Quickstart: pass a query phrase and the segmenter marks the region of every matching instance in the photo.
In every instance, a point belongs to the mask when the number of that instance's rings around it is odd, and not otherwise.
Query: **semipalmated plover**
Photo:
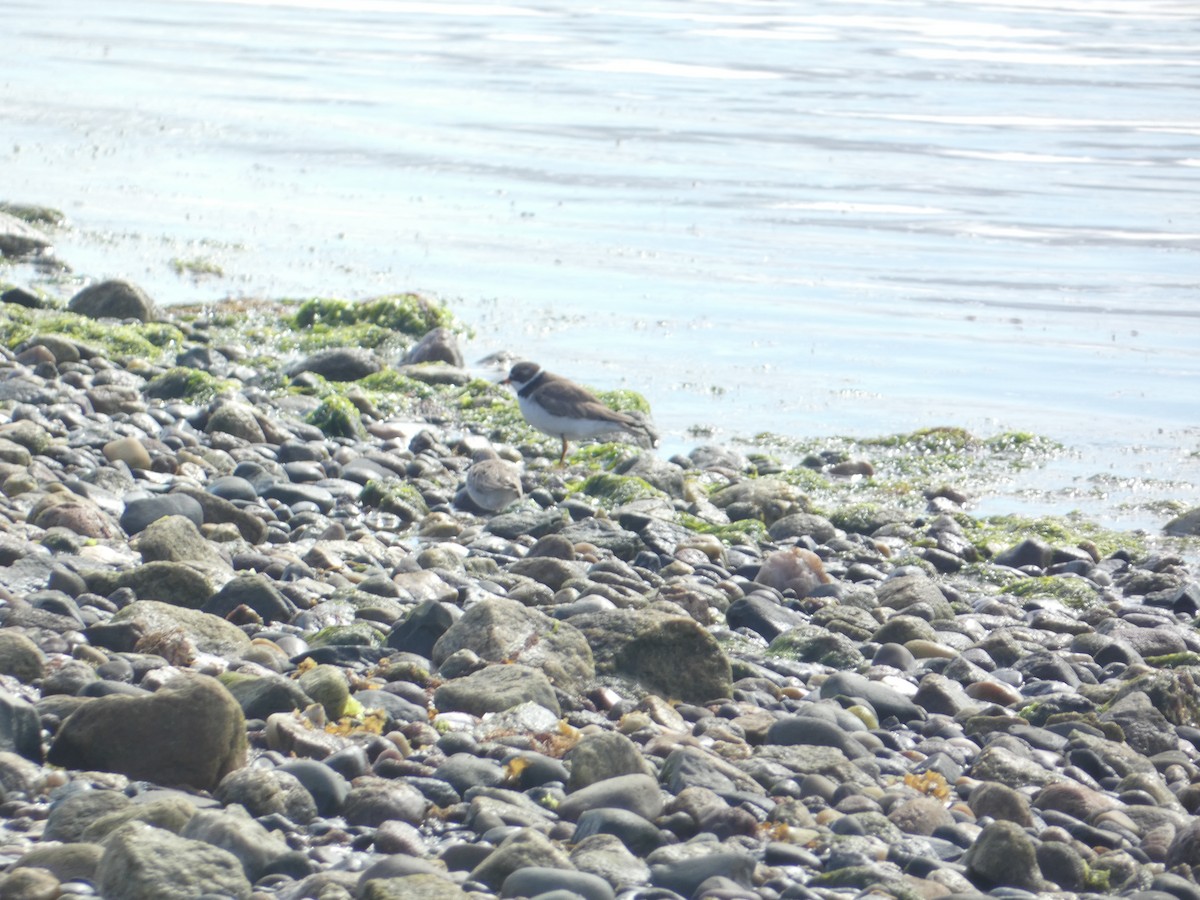
[[[513,365],[504,383],[516,387],[520,410],[528,423],[537,430],[562,440],[560,464],[564,464],[568,441],[594,438],[622,431],[648,441],[652,445],[656,442],[654,433],[645,421],[635,415],[614,410],[603,403],[585,388],[563,377],[547,372],[534,362],[523,361]]]
[[[520,471],[517,466],[499,458],[492,448],[481,448],[472,455],[473,463],[467,471],[465,482],[465,492],[472,504],[486,512],[498,512],[521,498],[523,493]]]

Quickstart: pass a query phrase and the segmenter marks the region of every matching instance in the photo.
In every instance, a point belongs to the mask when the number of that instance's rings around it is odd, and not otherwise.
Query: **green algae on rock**
[[[382,329],[401,332],[411,337],[420,337],[435,327],[453,327],[457,324],[452,314],[442,305],[415,293],[402,293],[356,302],[332,298],[314,298],[301,302],[291,320],[292,326],[298,330],[322,326],[327,327],[358,325],[370,325]]]
[[[321,401],[320,405],[310,413],[307,419],[308,423],[316,426],[329,437],[362,438],[366,433],[362,421],[360,412],[350,400],[341,395],[331,394]]]
[[[1002,592],[1025,598],[1038,597],[1045,597],[1057,599],[1070,608],[1077,610],[1086,609],[1104,604],[1104,599],[1085,579],[1077,577],[1049,576],[1023,578],[1002,586]]]
[[[96,320],[70,311],[57,309],[44,310],[4,304],[4,316],[0,318],[0,343],[13,350],[35,336],[57,334],[83,345],[81,355],[107,355],[118,360],[146,360],[152,362],[163,360],[180,349],[185,336],[178,327],[167,322],[129,323]]]
[[[666,494],[639,477],[633,476],[617,475],[610,472],[602,472],[591,475],[578,486],[577,491],[599,501],[608,508],[614,508],[637,500],[666,498]]]

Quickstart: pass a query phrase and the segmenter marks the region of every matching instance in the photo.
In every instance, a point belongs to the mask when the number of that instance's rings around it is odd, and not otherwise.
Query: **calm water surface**
[[[599,387],[632,386],[650,397],[669,452],[694,446],[697,425],[722,440],[768,431],[791,436],[875,435],[946,423],[986,434],[1013,428],[1051,435],[1070,450],[1043,470],[1023,475],[980,511],[1064,511],[1075,507],[1123,526],[1157,528],[1164,516],[1125,505],[1173,497],[1200,503],[1197,404],[1200,340],[1200,20],[1193,2],[967,0],[867,2],[412,3],[366,0],[112,0],[108,3],[0,0],[0,199],[60,206],[73,222],[57,250],[80,274],[134,278],[165,304],[241,296],[367,295],[420,288],[445,298],[477,330],[469,355],[507,349]],[[225,276],[198,281],[174,274],[171,259],[212,261]]]

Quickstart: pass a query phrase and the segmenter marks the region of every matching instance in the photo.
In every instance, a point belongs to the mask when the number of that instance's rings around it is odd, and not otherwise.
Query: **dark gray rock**
[[[787,745],[809,745],[833,747],[839,749],[850,759],[866,757],[871,755],[870,751],[835,724],[810,716],[790,716],[777,720],[767,731],[765,743]]]
[[[0,209],[0,257],[18,258],[43,252],[51,247],[52,241],[48,236],[22,219]],[[15,302],[6,299],[5,302]]]
[[[499,787],[506,780],[504,769],[494,760],[478,758],[466,753],[457,753],[452,755],[436,769],[433,776],[450,784],[461,795],[473,786]]]
[[[409,365],[421,363],[440,362],[459,369],[465,364],[455,333],[446,327],[437,327],[429,331],[404,354],[403,363]]]
[[[516,870],[504,880],[500,896],[506,898],[534,897],[544,895],[551,891],[563,891],[572,896],[588,900],[613,900],[615,893],[612,886],[601,877],[584,872],[572,872],[557,868],[528,866]]]
[[[142,289],[125,280],[115,279],[92,284],[75,294],[68,303],[68,310],[93,319],[113,318],[118,319],[135,319],[142,322],[151,322],[157,317],[154,302]]]
[[[509,876],[518,870],[533,867],[559,869],[571,872],[574,868],[567,855],[545,836],[533,828],[525,827],[506,837],[496,849],[471,872],[471,879],[498,890]]]
[[[352,786],[344,774],[333,767],[337,764],[337,753],[321,762],[300,759],[286,762],[275,771],[276,777],[285,788],[285,800],[290,796],[290,784],[293,779],[311,796],[317,814],[324,816],[338,815]],[[297,817],[291,812],[287,816],[295,821],[308,821]]]
[[[490,665],[461,678],[452,679],[439,686],[434,693],[434,706],[440,710],[467,712],[478,717],[491,712],[501,712],[526,702],[537,703],[559,716],[561,711],[553,686],[542,670],[519,664]]]
[[[366,776],[357,780],[347,795],[342,806],[342,815],[350,825],[377,827],[388,820],[399,820],[416,826],[422,822],[429,803],[419,791],[404,782],[370,776]]]
[[[1036,538],[1029,538],[1013,546],[998,554],[993,560],[996,564],[1013,568],[1019,568],[1023,566],[1034,566],[1038,568],[1044,568],[1051,563],[1054,552],[1053,548],[1044,542]]]
[[[726,612],[726,619],[730,629],[746,628],[758,634],[769,642],[790,629],[806,624],[808,617],[799,611],[790,609],[784,606],[768,594],[760,591],[751,593],[734,601]]]
[[[280,676],[268,675],[258,676],[233,673],[222,677],[222,682],[241,707],[247,719],[265,719],[273,713],[285,713],[306,708],[313,701],[294,680]]]
[[[593,835],[613,835],[635,856],[644,857],[668,840],[656,825],[637,813],[626,809],[603,807],[595,807],[585,811],[579,816],[573,840],[577,845]]]
[[[559,804],[558,813],[564,819],[574,821],[589,809],[610,808],[624,809],[637,814],[648,820],[652,820],[662,813],[663,801],[657,780],[643,773],[618,776],[600,781],[574,791]]]
[[[623,775],[636,774],[654,775],[653,770],[644,758],[638,746],[623,734],[614,731],[586,734],[566,753],[565,760],[570,764],[570,776],[566,786],[570,792],[607,779]]]
[[[670,862],[651,865],[651,883],[658,887],[666,888],[686,897],[692,897],[702,883],[715,876],[726,878],[743,888],[751,888],[755,861],[747,854],[731,850],[721,850],[716,844],[713,851],[702,855]]]
[[[224,618],[242,605],[254,611],[266,622],[288,622],[298,610],[283,594],[268,577],[257,573],[236,575],[208,599],[201,608],[204,612]]]
[[[294,364],[287,369],[288,376],[293,378],[305,372],[311,372],[319,375],[330,381],[341,382],[357,381],[381,370],[382,364],[372,351],[360,348],[333,348],[317,352]]]
[[[926,719],[924,710],[895,690],[879,682],[869,680],[865,677],[852,672],[837,672],[830,676],[820,687],[819,696],[823,699],[832,699],[840,695],[866,701],[875,711],[881,721],[892,715],[902,722]]]
[[[275,769],[248,767],[235,770],[223,778],[214,792],[214,797],[225,805],[238,804],[256,818],[279,815],[299,824],[305,824],[318,815],[334,815],[340,810],[341,802],[349,791],[349,784],[325,765],[311,760],[295,760]],[[336,788],[316,790],[311,786],[318,779],[307,774],[310,767],[317,767],[324,779]]]
[[[127,499],[119,523],[122,529],[131,536],[141,532],[152,523],[166,516],[183,516],[197,526],[204,524],[203,510],[198,502],[185,494],[153,494]]]
[[[1001,886],[1008,886],[1036,892],[1044,889],[1044,884],[1038,864],[1036,850],[1032,840],[1023,828],[1010,821],[1000,820],[987,825],[962,859],[968,874],[977,884],[985,889]]]
[[[389,633],[385,643],[388,647],[404,652],[412,653],[425,658],[431,658],[436,641],[448,630],[461,615],[461,611],[456,607],[432,600],[424,600],[408,612],[402,621],[395,625]]]

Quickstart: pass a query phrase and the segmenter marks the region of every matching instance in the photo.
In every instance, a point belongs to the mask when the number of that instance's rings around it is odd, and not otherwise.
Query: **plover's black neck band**
[[[539,370],[533,378],[518,391],[518,396],[524,398],[528,398],[539,385],[546,372]]]

